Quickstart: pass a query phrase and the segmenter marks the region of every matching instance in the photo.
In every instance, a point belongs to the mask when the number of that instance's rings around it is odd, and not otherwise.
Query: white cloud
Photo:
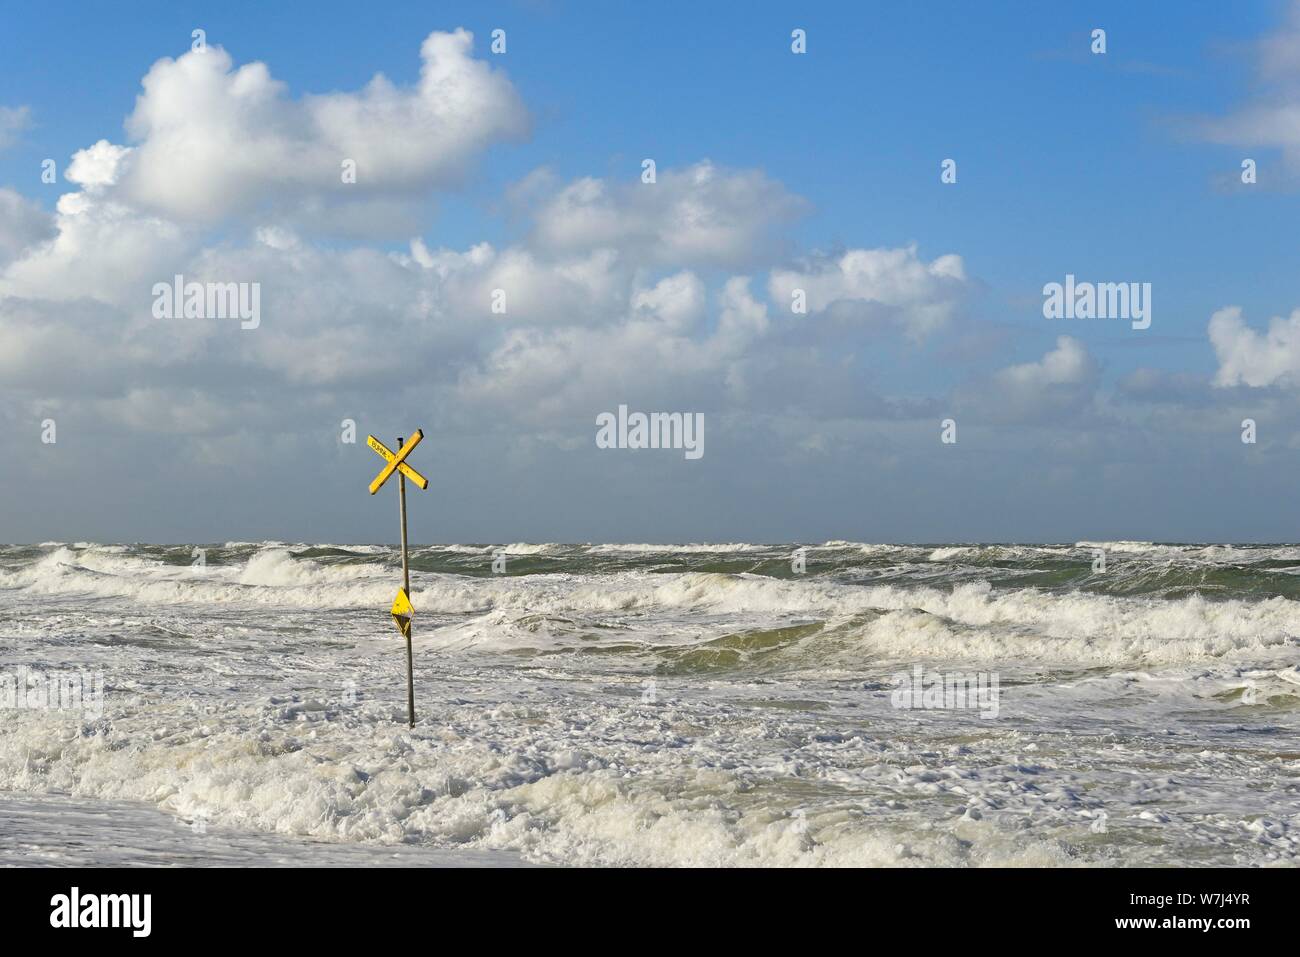
[[[52,219],[40,206],[12,190],[0,188],[0,267],[18,257],[38,243],[45,241],[54,235]]]
[[[773,230],[798,216],[807,204],[758,170],[726,170],[706,160],[685,168],[659,170],[655,184],[642,183],[639,178],[618,183],[592,178],[581,178],[547,197],[532,213],[534,227],[531,242],[536,249],[551,255],[598,248],[614,248],[647,265],[670,266],[743,265],[774,252]],[[516,188],[514,196],[528,199],[552,183],[545,172],[538,172]]]
[[[928,263],[918,258],[916,246],[892,249],[851,249],[836,257],[820,256],[810,258],[800,269],[774,270],[769,282],[769,294],[778,306],[789,310],[794,290],[803,289],[809,313],[827,312],[832,319],[850,322],[882,323],[898,327],[915,339],[922,339],[949,323],[969,288],[960,255],[943,255]]]
[[[264,63],[235,66],[229,53],[217,46],[156,62],[143,80],[143,90],[125,126],[137,145],[127,153],[103,143],[83,152],[69,177],[80,183],[115,181],[114,198],[174,219],[210,222],[267,208],[296,213],[315,204],[387,200],[454,184],[466,175],[472,161],[494,142],[527,134],[529,115],[508,78],[472,56],[471,33],[431,33],[421,46],[422,68],[418,84],[404,89],[377,74],[363,90],[292,98]],[[356,183],[342,182],[344,160],[356,163]]]
[[[119,171],[123,162],[131,152],[129,148],[115,145],[101,139],[90,147],[76,152],[73,156],[65,173],[65,178],[89,191],[97,191],[101,188],[114,185],[118,181]]]
[[[490,142],[526,131],[527,115],[507,79],[470,57],[469,34],[432,34],[423,47],[424,71],[417,86],[402,91],[379,77],[362,91],[293,100],[262,63],[237,67],[220,48],[160,61],[150,69],[128,126],[134,146],[99,141],[75,154],[64,175],[74,186],[50,217],[15,194],[1,193],[0,276],[0,377],[19,401],[59,400],[120,429],[221,436],[276,427],[288,413],[313,413],[343,395],[354,408],[401,401],[454,416],[462,428],[554,433],[557,421],[586,427],[595,413],[626,401],[662,409],[779,411],[786,421],[832,409],[847,416],[903,415],[873,394],[853,354],[864,325],[835,304],[867,306],[884,328],[923,336],[948,322],[969,284],[957,255],[923,262],[914,249],[859,249],[767,276],[761,268],[782,246],[781,230],[806,204],[759,170],[728,170],[706,162],[660,171],[655,185],[581,178],[564,184],[542,170],[513,187],[511,201],[526,214],[520,243],[437,249],[416,238],[405,255],[319,241],[321,215],[351,193],[336,186],[342,156],[358,160],[359,192],[372,213],[395,194],[451,183]],[[218,320],[155,320],[152,287],[180,273],[188,280],[259,283],[262,316],[255,332]],[[787,297],[758,294],[783,289],[796,279],[808,284],[815,315],[791,317]],[[505,292],[505,314],[490,309],[497,289]]]
[[[167,220],[139,213],[128,206],[103,199],[89,192],[65,193],[59,200],[54,222],[58,232],[53,239],[32,249],[0,276],[0,293],[35,299],[65,300],[86,297],[118,305],[136,304],[148,308],[151,284],[172,275],[199,240]]]
[[[683,272],[664,278],[651,287],[633,287],[626,291],[620,312],[600,327],[565,326],[509,329],[485,357],[465,372],[457,384],[457,399],[469,407],[505,412],[515,420],[535,424],[585,420],[620,402],[638,402],[660,408],[715,409],[736,393],[738,365],[766,328],[766,307],[749,296],[747,279],[731,278],[718,296],[719,322],[712,333],[702,327],[706,296],[703,283],[694,273]]]
[[[618,401],[641,401],[665,408],[719,409],[732,405],[769,404],[767,384],[782,377],[777,404],[791,413],[831,404],[849,415],[873,415],[883,407],[845,366],[855,327],[827,325],[823,317],[792,317],[753,294],[754,281],[738,275],[724,279],[715,291],[692,269],[660,275],[628,254],[603,247],[548,259],[529,247],[479,244],[464,250],[432,249],[417,239],[406,256],[365,248],[328,249],[281,225],[259,225],[247,242],[205,244],[198,232],[132,211],[93,192],[68,193],[60,202],[57,237],[0,274],[0,291],[17,297],[0,306],[0,341],[28,343],[32,348],[12,348],[14,385],[40,391],[55,382],[64,395],[135,389],[131,402],[114,406],[113,421],[134,427],[171,427],[172,418],[141,415],[142,397],[201,387],[238,402],[253,382],[271,402],[261,414],[337,390],[387,396],[391,382],[405,381],[440,408],[458,409],[463,420],[531,428],[567,416],[576,423]],[[154,320],[149,309],[152,284],[176,273],[201,281],[260,282],[263,320],[255,332],[241,332],[234,323]],[[60,341],[77,342],[78,365],[94,366],[94,375],[68,377],[56,367],[70,357],[53,346]],[[804,322],[824,326],[824,350],[790,337],[793,327]],[[491,313],[491,291],[501,287],[508,295],[505,315]],[[206,428],[237,420],[208,417]],[[904,285],[877,271],[881,285]]]
[[[633,291],[630,302],[633,316],[639,321],[660,323],[665,330],[678,334],[690,333],[699,327],[706,315],[706,290],[703,282],[693,272],[683,271],[663,279],[651,288],[640,288]]]
[[[956,397],[960,407],[987,423],[1009,423],[1058,422],[1079,414],[1090,406],[1100,380],[1100,369],[1082,342],[1070,336],[1059,336],[1054,347],[1037,360],[1005,367],[986,379],[958,390]]]
[[[529,249],[513,246],[499,250],[484,242],[465,252],[443,249],[432,252],[419,241],[412,243],[411,255],[396,260],[429,271],[439,305],[449,313],[467,320],[496,325],[532,324],[536,323],[593,324],[609,321],[610,316],[626,308],[628,289],[635,271],[613,250],[600,249],[553,260],[542,259]],[[498,300],[506,311],[494,312],[492,306]]]
[[[1050,387],[1080,385],[1090,380],[1096,374],[1096,366],[1083,344],[1073,337],[1059,336],[1055,348],[1047,353],[1038,361],[1010,366],[998,372],[996,377],[998,382],[1011,389],[1032,393],[1038,393]]]
[[[1294,310],[1289,318],[1275,317],[1271,320],[1266,334],[1257,333],[1244,323],[1241,307],[1229,306],[1215,312],[1210,319],[1208,331],[1219,365],[1214,381],[1215,386],[1226,387],[1241,385],[1260,387],[1276,384],[1293,385],[1300,380],[1300,309]]]

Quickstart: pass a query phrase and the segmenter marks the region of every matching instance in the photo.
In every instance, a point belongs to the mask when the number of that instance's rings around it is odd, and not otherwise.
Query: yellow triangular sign
[[[413,617],[414,610],[404,589],[399,589],[391,609],[391,614],[395,616]]]
[[[410,623],[414,614],[414,610],[404,589],[400,588],[392,606],[391,613],[397,628],[403,636],[407,635],[410,627]]]

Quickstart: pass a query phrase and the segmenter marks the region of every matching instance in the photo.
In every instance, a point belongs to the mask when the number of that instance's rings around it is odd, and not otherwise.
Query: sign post
[[[398,473],[399,507],[403,585],[395,599],[391,609],[391,614],[399,631],[406,639],[408,674],[408,722],[412,729],[415,725],[413,674],[412,625],[414,610],[410,600],[408,545],[406,507],[406,479],[410,478],[415,485],[424,491],[428,485],[427,479],[405,462],[406,458],[423,438],[422,430],[417,429],[410,441],[406,443],[400,436],[397,441],[398,450],[395,454],[372,435],[368,437],[367,445],[388,463],[370,484],[369,491],[372,496],[383,486],[394,473]]]

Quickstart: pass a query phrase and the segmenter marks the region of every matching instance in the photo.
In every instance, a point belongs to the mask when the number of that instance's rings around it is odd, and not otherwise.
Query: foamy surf
[[[348,845],[512,854],[530,862],[653,865],[851,865],[1296,864],[1300,817],[1289,797],[1300,779],[1300,613],[1291,546],[1134,546],[1115,550],[1105,575],[1093,569],[1095,545],[907,545],[831,542],[807,548],[805,574],[791,568],[795,545],[463,545],[422,547],[413,553],[418,727],[405,729],[402,660],[385,612],[399,577],[391,547],[232,542],[208,547],[196,566],[193,546],[59,545],[0,547],[0,668],[74,669],[103,675],[102,713],[14,707],[0,720],[0,790],[152,807],[180,822],[201,821],[229,833]],[[898,706],[899,678],[930,673],[997,676],[997,707]],[[491,570],[504,549],[505,574]]]

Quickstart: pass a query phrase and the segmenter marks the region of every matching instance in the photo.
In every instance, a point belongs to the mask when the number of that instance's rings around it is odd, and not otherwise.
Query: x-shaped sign
[[[368,446],[388,462],[384,468],[370,484],[369,491],[372,496],[382,487],[395,471],[399,472],[423,490],[428,488],[428,480],[416,470],[405,463],[405,459],[423,438],[423,430],[416,430],[415,434],[395,453],[388,448],[371,434],[368,438]]]

